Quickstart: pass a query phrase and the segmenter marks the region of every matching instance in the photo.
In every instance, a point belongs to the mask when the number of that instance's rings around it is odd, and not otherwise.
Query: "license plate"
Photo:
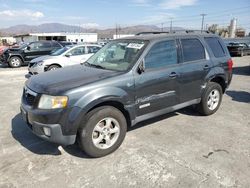
[[[22,118],[27,124],[27,114],[25,110],[21,108],[21,112]]]

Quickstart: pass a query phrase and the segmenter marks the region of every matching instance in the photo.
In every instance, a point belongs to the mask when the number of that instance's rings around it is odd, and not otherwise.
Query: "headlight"
[[[52,109],[65,108],[67,106],[68,98],[67,96],[55,96],[45,95],[45,94],[41,96],[39,101],[38,108],[43,109]]]
[[[39,61],[37,62],[36,63],[37,66],[42,66],[44,62],[45,61]]]

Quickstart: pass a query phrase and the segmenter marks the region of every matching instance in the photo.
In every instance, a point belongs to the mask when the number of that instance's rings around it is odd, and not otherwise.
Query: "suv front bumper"
[[[69,145],[74,144],[76,139],[76,135],[64,135],[62,130],[62,126],[59,124],[48,124],[39,122],[39,119],[42,118],[44,119],[46,116],[46,114],[40,114],[38,113],[34,114],[34,112],[30,110],[29,109],[29,108],[22,104],[20,108],[23,120],[27,123],[29,128],[31,129],[34,134],[41,138],[50,142],[51,142],[63,145]],[[48,114],[48,120],[49,118],[50,120],[49,116],[51,116],[51,114]]]

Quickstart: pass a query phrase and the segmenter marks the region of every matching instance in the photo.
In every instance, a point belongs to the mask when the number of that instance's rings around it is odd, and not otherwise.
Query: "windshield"
[[[102,48],[88,60],[85,64],[87,66],[117,71],[127,71],[137,60],[148,42],[147,41],[139,40],[132,40],[127,39],[123,40],[112,41]]]
[[[67,51],[70,47],[68,46],[66,47],[64,47],[57,50],[56,51],[51,53],[51,56],[57,56],[62,54]]]

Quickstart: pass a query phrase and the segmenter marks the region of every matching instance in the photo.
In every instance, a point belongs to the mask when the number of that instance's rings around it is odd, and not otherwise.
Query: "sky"
[[[171,19],[174,26],[182,27],[192,29],[201,29],[201,13],[207,14],[204,18],[204,26],[213,24],[217,24],[222,27],[228,26],[230,21],[233,17],[237,18],[239,27],[243,27],[249,31],[250,29],[250,0],[228,0],[224,1],[220,0],[119,0],[90,0],[86,1],[80,0],[0,0],[0,28],[4,28],[15,25],[22,24],[36,25],[44,23],[60,23],[81,26],[87,28],[111,28],[118,24],[122,27],[137,25],[153,25],[169,27]]]

